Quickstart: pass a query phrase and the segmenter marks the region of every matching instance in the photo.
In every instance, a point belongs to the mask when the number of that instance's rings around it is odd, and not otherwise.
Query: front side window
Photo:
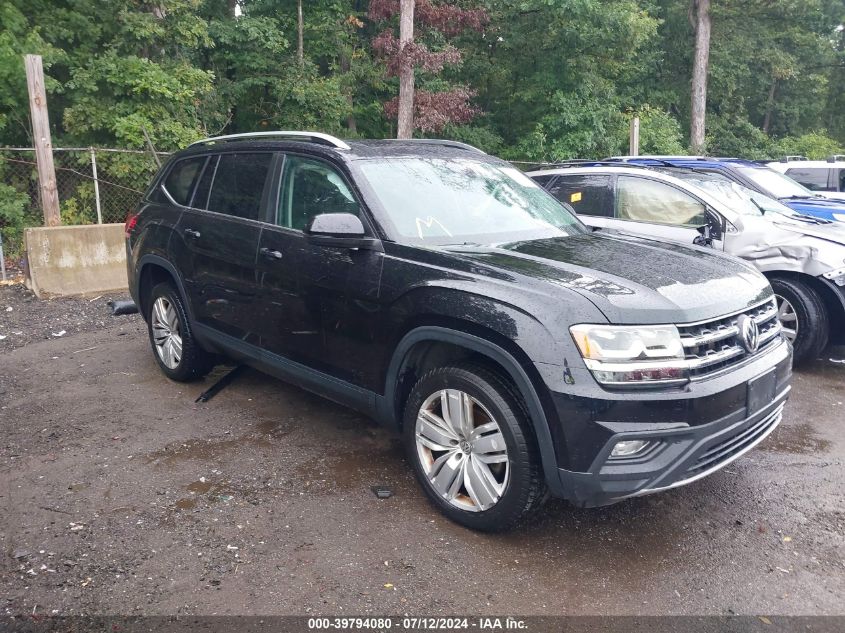
[[[788,176],[802,185],[812,191],[827,191],[831,189],[828,185],[828,174],[829,170],[826,168],[792,168],[785,171]]]
[[[561,175],[550,189],[550,193],[562,202],[569,204],[579,215],[606,217],[613,217],[613,207],[611,199],[611,177],[606,175],[584,174],[580,175]]]
[[[282,190],[278,206],[277,223],[281,226],[301,231],[305,229],[311,219],[316,215],[327,213],[351,213],[358,216],[360,209],[354,196],[340,175],[329,165],[320,161],[294,156],[290,156],[286,159]]]
[[[207,206],[208,210],[250,220],[260,220],[261,202],[265,185],[273,157],[272,153],[233,153],[220,156],[212,184]]]
[[[182,206],[188,206],[192,190],[195,183],[206,160],[206,156],[180,160],[172,168],[162,184],[163,188],[173,201]]]
[[[472,243],[489,244],[574,235],[586,231],[573,213],[520,171],[508,165],[463,158],[436,158],[398,157],[359,161],[359,168],[381,204],[398,238],[403,242],[438,245]]]
[[[681,226],[700,226],[706,224],[704,204],[688,194],[670,185],[649,179],[626,176],[620,176],[617,181],[616,214],[617,219]]]

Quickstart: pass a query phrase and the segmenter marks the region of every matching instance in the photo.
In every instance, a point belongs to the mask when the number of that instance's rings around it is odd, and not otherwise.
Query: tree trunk
[[[299,63],[302,64],[304,60],[304,24],[302,0],[298,0],[297,27],[298,31],[297,50],[297,58]]]
[[[691,96],[690,145],[693,154],[699,154],[704,151],[705,133],[705,117],[707,94],[707,80],[711,29],[710,0],[692,0],[695,14],[695,46],[692,73]]]
[[[769,134],[771,124],[777,85],[777,78],[773,77],[767,100],[763,124],[763,128],[764,133]]]
[[[414,124],[413,117],[414,89],[414,69],[412,61],[405,57],[405,47],[413,43],[414,17],[415,0],[400,0],[400,54],[404,57],[399,76],[400,81],[398,103],[397,132],[397,138],[402,139],[412,138]]]

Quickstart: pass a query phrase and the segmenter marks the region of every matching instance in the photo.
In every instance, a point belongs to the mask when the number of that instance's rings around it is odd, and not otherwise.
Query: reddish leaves
[[[467,123],[480,113],[480,109],[469,103],[475,92],[469,89],[460,87],[447,91],[434,93],[421,90],[415,91],[414,104],[414,127],[425,133],[440,133],[447,124],[463,124]],[[396,117],[398,113],[398,96],[387,102],[384,107],[386,115],[392,118]]]

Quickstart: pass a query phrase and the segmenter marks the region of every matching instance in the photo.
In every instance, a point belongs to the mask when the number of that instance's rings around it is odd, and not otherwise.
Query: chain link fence
[[[129,211],[138,203],[141,195],[158,168],[158,163],[149,151],[96,148],[55,148],[53,152],[62,224],[84,224],[122,222]],[[0,185],[5,185],[0,192],[0,199],[23,207],[23,212],[30,216],[41,217],[35,150],[30,148],[0,148]],[[159,160],[164,160],[166,153],[159,153]]]

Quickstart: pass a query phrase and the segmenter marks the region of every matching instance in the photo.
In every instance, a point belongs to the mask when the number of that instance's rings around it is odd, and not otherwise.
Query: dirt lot
[[[211,381],[186,386],[169,382],[159,373],[150,355],[143,322],[137,317],[111,317],[102,299],[25,304],[27,294],[15,287],[0,290],[0,364],[0,502],[3,506],[0,605],[6,614],[505,614],[844,614],[845,594],[845,462],[845,366],[825,359],[797,374],[783,424],[761,447],[713,476],[691,486],[597,510],[576,509],[563,502],[551,502],[537,524],[507,535],[474,534],[439,517],[417,489],[395,438],[354,413],[250,370],[206,405],[193,402]],[[381,501],[370,491],[373,485],[391,486],[396,495]]]

